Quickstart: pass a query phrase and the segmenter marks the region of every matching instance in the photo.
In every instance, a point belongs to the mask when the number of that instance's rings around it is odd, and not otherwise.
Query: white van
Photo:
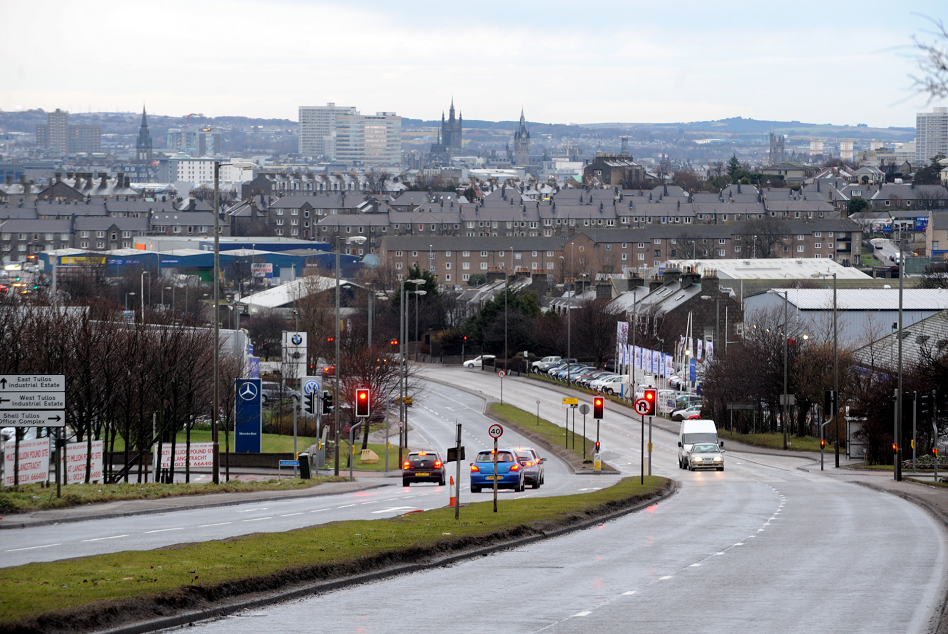
[[[695,443],[713,443],[719,445],[723,448],[723,442],[719,443],[715,424],[713,420],[701,419],[683,420],[681,424],[678,445],[678,450],[679,468],[683,469],[687,467],[687,461],[685,457]]]

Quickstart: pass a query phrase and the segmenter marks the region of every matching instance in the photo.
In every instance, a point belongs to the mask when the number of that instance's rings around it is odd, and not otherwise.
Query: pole
[[[575,450],[575,416],[576,406],[571,406],[572,414],[572,449]]]
[[[294,459],[298,461],[299,459],[298,446],[297,448],[298,433],[297,410],[298,404],[294,402],[293,405],[293,437]],[[294,478],[298,477],[298,464],[294,466]]]
[[[56,437],[56,463],[55,468],[57,488],[57,498],[61,498],[61,485],[60,466],[61,456],[60,456],[62,441],[60,439],[60,435],[64,435],[65,429],[64,427],[62,428],[57,428]],[[936,481],[937,479],[937,465],[936,467]]]
[[[370,351],[372,347],[372,328],[373,324],[374,302],[374,289],[370,289],[368,296],[368,343],[367,347]]]
[[[340,237],[336,236],[335,278],[336,285],[335,292],[335,327],[334,331],[335,355],[334,402],[334,475],[339,476],[339,422],[341,411],[341,406],[339,388],[339,378],[341,373],[340,362],[340,250]]]
[[[414,293],[416,298],[415,333],[415,341],[416,345],[415,350],[415,354],[414,359],[418,360],[419,332],[419,296],[418,289],[417,284]]]
[[[566,441],[565,442],[565,448],[569,448],[569,410],[567,407],[565,414],[566,415],[565,426],[566,433],[565,434]]]
[[[652,432],[653,416],[649,416],[649,420],[648,443],[648,475],[651,476],[652,474]]]
[[[788,423],[788,355],[788,302],[787,291],[784,291],[784,298],[785,302],[784,309],[784,372],[783,393],[782,414],[783,440],[783,449],[787,451],[789,443],[787,421]]]
[[[540,404],[540,400],[535,401],[537,402],[537,426],[539,426],[539,416]]]
[[[461,462],[460,457],[462,434],[462,426],[460,423],[456,423],[457,428],[456,445],[457,458],[456,463],[455,496],[455,519],[459,521],[460,495]]]
[[[385,424],[386,428],[385,443],[385,472],[387,473],[389,469],[390,437],[390,422],[388,406],[388,398],[386,398],[385,415]]]
[[[583,444],[582,442],[584,459],[586,455],[586,414],[584,413],[582,414],[583,418]]]
[[[645,426],[644,415],[640,415],[641,419],[641,431],[640,435],[641,441],[641,451],[640,456],[641,472],[640,483],[644,485],[645,465],[645,445],[644,447],[645,439]]]
[[[497,484],[497,477],[498,469],[497,465],[498,455],[498,439],[494,437],[493,462],[493,512],[497,513],[497,493],[498,489]]]
[[[913,474],[916,473],[916,445],[917,423],[917,392],[913,390],[913,398],[912,443],[912,470]]]
[[[837,335],[838,327],[837,298],[837,275],[834,271],[833,297],[834,315],[833,327],[834,347],[834,380],[833,411],[835,451],[835,467],[839,469],[840,453],[839,447],[840,439],[838,416],[839,408],[838,404],[839,392],[838,353],[838,340]],[[848,437],[847,439],[847,452],[848,450]]]
[[[938,483],[938,467],[939,457],[937,451],[937,440],[938,442],[937,424],[933,415],[932,425],[933,427],[933,445],[936,451],[933,451],[934,456],[934,481]]]
[[[896,481],[902,481],[901,465],[902,449],[901,442],[902,438],[903,392],[902,342],[903,318],[903,305],[904,237],[900,237],[899,282],[899,303],[898,326],[898,378],[897,409],[895,431],[895,454],[894,477]]]
[[[215,160],[214,167],[214,237],[213,290],[214,310],[213,314],[214,326],[213,377],[212,422],[212,478],[215,485],[220,484],[220,463],[218,425],[219,409],[219,356],[220,338],[218,312],[219,308],[219,284],[220,270],[219,247],[220,227],[219,204],[219,183],[220,163]]]

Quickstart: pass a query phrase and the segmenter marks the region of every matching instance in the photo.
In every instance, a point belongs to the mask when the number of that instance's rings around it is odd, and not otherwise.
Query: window
[[[546,265],[546,269],[549,270],[553,270],[554,268],[554,263],[552,262],[547,262]]]
[[[462,274],[462,281],[468,281],[470,278],[470,274]]]
[[[122,233],[122,237],[125,238],[130,238],[131,236],[131,232],[129,231],[123,231]],[[62,238],[63,239],[68,239],[68,237],[65,233]]]
[[[89,236],[89,231],[82,231],[80,235],[83,238],[88,238]],[[10,234],[4,234],[8,236]],[[8,237],[4,239],[9,239]]]
[[[579,249],[580,252],[584,252],[584,246],[580,246]]]
[[[721,237],[718,241],[718,244],[722,245],[726,244],[726,239],[722,238]]]
[[[283,224],[283,219],[281,218],[277,218],[276,221],[276,225],[278,226],[282,226]]]
[[[814,237],[818,238],[822,237],[822,232],[820,231],[815,231],[813,235]]]
[[[654,244],[659,245],[661,244],[661,239],[655,238],[653,241]]]
[[[278,209],[276,215],[278,216],[282,216],[284,212],[284,210],[282,209]]]
[[[641,249],[645,248],[645,243],[643,242],[639,242],[637,245],[638,248]]]
[[[486,271],[488,269],[488,265],[486,262],[482,262],[481,264],[480,262],[480,270]]]
[[[739,245],[734,247],[734,252],[736,253],[740,253],[741,251],[741,245],[740,247]]]
[[[412,257],[417,257],[418,255],[418,251],[413,251],[412,253]]]
[[[401,251],[396,251],[395,254],[396,257],[401,257],[403,256],[403,252]]]
[[[796,236],[796,237],[798,241],[803,241],[805,238],[805,236],[801,234],[799,235]]]
[[[554,256],[554,252],[552,251],[547,251],[546,254],[547,257],[552,257]]]
[[[84,241],[80,243],[80,248],[84,248],[84,249],[89,247],[89,243],[88,241]]]
[[[821,248],[822,248],[822,244],[818,242],[816,243],[814,243],[814,248],[818,249]]]
[[[396,262],[395,265],[396,270],[401,270],[403,267],[403,263],[401,262]]]
[[[451,251],[446,251],[445,253],[445,257],[451,257]]]
[[[462,270],[469,270],[470,268],[470,263],[468,262],[463,262],[462,265]]]
[[[470,256],[470,251],[463,251],[462,253],[462,257],[466,257],[465,258]]]
[[[827,248],[829,249],[833,249],[834,246],[833,243],[827,243]]]
[[[802,253],[806,250],[805,249],[804,245],[800,245],[798,246],[797,247],[797,252]]]
[[[532,251],[532,257],[537,257],[538,253],[537,251]]]
[[[521,253],[517,253],[514,255],[514,259],[516,260],[520,260],[522,259],[522,255]]]
[[[488,252],[486,251],[481,251],[481,257],[488,257]]]
[[[886,207],[890,206],[890,201],[888,200],[885,201],[885,205]]]
[[[605,246],[605,250],[612,250],[612,245],[610,244],[606,244]]]
[[[827,235],[827,237],[832,238],[834,237],[834,232],[828,232]]]
[[[621,254],[621,260],[626,262],[628,254],[624,253]]]
[[[96,233],[96,237],[99,238],[104,238],[105,236],[105,232],[103,231],[97,231]]]
[[[720,257],[724,257],[725,255],[725,250],[723,249],[719,249],[718,252],[718,256]]]
[[[446,262],[445,265],[445,270],[451,270],[451,264],[450,262]]]
[[[95,248],[101,249],[105,247],[105,243],[103,241],[99,241],[95,244],[97,244],[97,247]]]
[[[450,282],[451,280],[451,274],[445,274],[445,281]]]
[[[638,256],[638,260],[640,261],[644,261],[645,259],[645,254],[643,253],[639,253]]]
[[[814,254],[814,258],[818,259],[822,257],[821,254],[817,253],[818,254]]]
[[[661,250],[657,249],[655,250],[654,251],[654,257],[661,257]]]

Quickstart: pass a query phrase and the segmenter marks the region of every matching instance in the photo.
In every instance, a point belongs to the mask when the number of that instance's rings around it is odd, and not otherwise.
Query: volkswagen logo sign
[[[302,337],[298,334],[294,334],[291,338],[291,342],[295,345],[299,346],[302,342]]]
[[[243,401],[251,401],[255,400],[258,394],[258,390],[255,384],[251,382],[245,382],[240,388],[238,393],[240,397]]]

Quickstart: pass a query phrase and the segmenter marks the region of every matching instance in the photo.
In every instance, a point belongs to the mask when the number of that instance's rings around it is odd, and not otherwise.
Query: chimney
[[[650,293],[662,287],[663,284],[661,279],[657,276],[653,276],[649,283],[649,291]]]
[[[669,266],[664,272],[662,279],[662,283],[665,285],[669,285],[679,281],[682,277],[682,273],[677,267]]]
[[[7,175],[6,173],[6,185],[12,185],[13,179],[13,175],[8,173]]]
[[[129,190],[130,186],[130,177],[125,175],[124,180],[124,188]]]
[[[101,180],[100,185],[100,189],[106,189],[108,185],[108,176],[106,172],[99,172],[99,177]]]
[[[613,299],[613,287],[611,283],[607,282],[601,282],[596,284],[596,299]]]
[[[698,283],[699,283],[701,279],[701,275],[695,271],[692,267],[688,267],[686,271],[682,273],[681,280],[682,288],[686,288]]]
[[[62,172],[57,171],[54,175],[55,175],[55,183],[60,183],[62,180]]]
[[[125,178],[124,177],[124,172],[118,172],[117,174],[116,185],[117,188],[121,188],[123,186]]]
[[[712,296],[716,296],[716,294],[720,292],[720,282],[716,269],[705,269],[703,278],[700,281],[702,287],[702,291]]]

